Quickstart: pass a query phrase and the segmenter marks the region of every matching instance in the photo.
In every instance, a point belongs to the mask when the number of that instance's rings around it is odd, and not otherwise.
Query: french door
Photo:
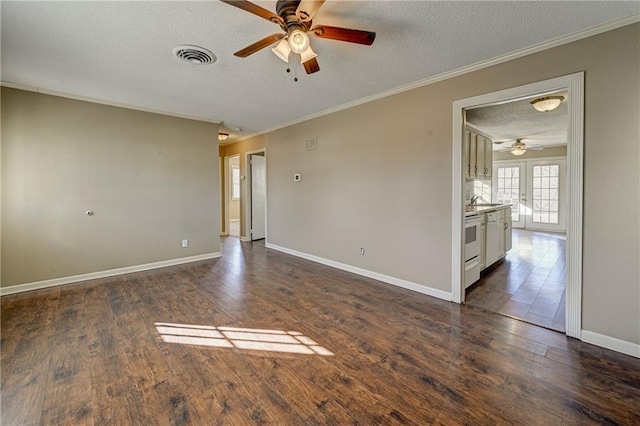
[[[504,204],[512,204],[512,227],[559,232],[565,232],[566,192],[566,159],[549,159],[547,160],[533,160],[498,163],[494,165],[494,177],[492,183],[492,198],[493,202]]]

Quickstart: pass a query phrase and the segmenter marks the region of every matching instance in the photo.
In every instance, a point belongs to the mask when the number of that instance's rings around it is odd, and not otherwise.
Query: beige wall
[[[2,286],[8,286],[220,251],[219,239],[218,156],[217,125],[11,89],[2,88]],[[181,239],[189,239],[189,248],[181,248]],[[96,212],[92,217],[84,214],[88,209]]]
[[[235,155],[239,155],[241,176],[246,176],[247,171],[246,164],[246,158],[245,154],[248,152],[254,151],[265,148],[266,139],[262,136],[219,147],[219,151],[222,158]],[[241,185],[241,199],[239,204],[240,212],[240,231],[242,238],[247,236],[245,224],[246,224],[245,215],[246,179],[243,179]],[[227,234],[230,230],[226,230]]]
[[[540,151],[528,150],[521,156],[515,156],[508,152],[504,152],[494,151],[493,156],[493,161],[515,161],[539,158],[554,157],[565,157],[567,154],[567,146],[561,146],[559,147],[552,147],[546,148]]]
[[[265,140],[268,151],[268,242],[277,245],[399,278],[444,291],[451,291],[452,109],[453,101],[585,70],[585,140],[583,329],[640,344],[640,197],[639,184],[640,96],[640,24],[623,28],[379,100],[282,129],[242,143],[261,145]],[[304,140],[317,136],[317,151],[304,151]],[[293,183],[293,173],[302,173],[302,182]],[[360,256],[360,247],[366,248],[366,256]]]

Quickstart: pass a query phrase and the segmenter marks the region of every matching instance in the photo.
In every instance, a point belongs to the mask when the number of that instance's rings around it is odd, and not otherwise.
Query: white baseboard
[[[581,330],[581,340],[588,343],[638,358],[640,358],[640,344],[637,344],[598,333],[587,330]]]
[[[371,271],[357,267],[316,256],[276,245],[267,242],[265,247],[328,266],[380,281],[407,289],[420,293],[448,301],[452,300],[451,293],[390,276]]]
[[[29,291],[72,283],[89,280],[143,271],[171,266],[222,257],[220,252],[213,252],[204,254],[138,265],[83,274],[40,281],[0,288],[0,296]]]
[[[251,241],[248,237],[242,236],[240,236],[240,241],[246,242],[250,242]]]

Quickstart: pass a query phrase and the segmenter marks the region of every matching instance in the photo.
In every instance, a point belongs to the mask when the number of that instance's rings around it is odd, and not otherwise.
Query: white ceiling
[[[15,2],[2,0],[1,4],[1,81],[10,86],[39,88],[45,91],[218,122],[223,121],[230,127],[241,127],[243,132],[232,131],[230,141],[441,74],[639,13],[640,2],[598,1],[577,2],[391,1],[327,1],[314,18],[314,23],[375,31],[378,37],[371,47],[312,38],[312,46],[318,54],[320,72],[307,76],[298,65],[298,83],[285,71],[286,65],[267,48],[245,59],[232,56],[234,52],[270,34],[280,31],[275,24],[219,1],[171,2],[140,1],[134,2]],[[197,66],[181,62],[172,55],[172,48],[184,44],[194,44],[211,50],[218,58],[216,64]],[[275,11],[275,1],[257,1],[260,6]]]
[[[546,112],[540,112],[534,109],[530,102],[538,97],[466,110],[466,121],[494,141],[493,150],[499,150],[510,146],[518,139],[524,139],[525,143],[541,145],[547,147],[567,145],[568,120],[567,91],[561,91],[556,93],[544,94],[560,96],[565,98],[557,109]]]

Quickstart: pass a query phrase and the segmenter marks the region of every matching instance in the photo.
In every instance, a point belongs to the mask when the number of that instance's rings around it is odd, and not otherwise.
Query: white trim
[[[338,269],[380,281],[430,296],[449,301],[451,301],[451,293],[390,276],[331,260],[291,249],[272,244],[267,242],[265,247],[298,257]]]
[[[210,118],[189,115],[151,108],[129,104],[95,98],[39,87],[0,81],[0,86],[21,90],[33,92],[70,99],[110,106],[151,113],[180,118],[217,124],[221,124],[221,122]]]
[[[582,339],[584,342],[608,349],[628,355],[638,358],[640,358],[640,344],[637,344],[623,340],[587,330],[582,330]]]
[[[567,225],[566,229],[567,241],[566,329],[566,335],[580,339],[581,329],[582,295],[582,269],[583,179],[584,72],[573,74],[461,100],[453,102],[453,116],[452,217],[452,241],[451,262],[452,280],[451,284],[453,301],[459,303],[464,301],[464,283],[462,279],[462,250],[464,246],[461,233],[464,217],[464,190],[461,164],[462,158],[463,110],[467,108],[499,103],[504,103],[540,94],[551,93],[560,90],[567,90],[569,94],[568,99],[567,172],[568,186]]]
[[[586,29],[562,36],[519,50],[450,71],[411,83],[383,92],[340,105],[281,124],[239,138],[228,143],[227,145],[255,137],[310,120],[324,116],[360,105],[421,87],[503,63],[589,37],[629,25],[640,22],[640,14],[634,14],[629,16],[611,21]]]
[[[138,265],[77,275],[27,283],[6,287],[0,288],[0,296],[57,286],[67,284],[119,275],[161,268],[171,266],[222,257],[220,252],[213,252],[204,254]]]
[[[246,236],[241,236],[240,239],[240,241],[246,242],[250,242],[250,238],[249,240]]]

